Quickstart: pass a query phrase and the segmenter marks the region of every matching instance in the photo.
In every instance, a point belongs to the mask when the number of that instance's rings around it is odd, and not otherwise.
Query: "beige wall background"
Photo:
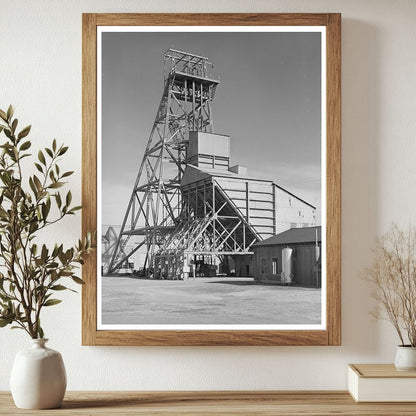
[[[342,347],[81,347],[81,300],[79,295],[64,294],[64,303],[45,311],[44,324],[51,347],[62,352],[68,373],[68,390],[176,390],[315,389],[346,389],[346,363],[393,362],[397,340],[389,324],[374,321],[369,314],[374,305],[368,287],[359,277],[359,271],[371,261],[371,249],[376,235],[387,230],[392,220],[404,227],[416,221],[416,120],[416,49],[413,44],[416,37],[416,2],[401,0],[226,0],[161,0],[149,1],[119,0],[37,0],[0,0],[0,109],[13,102],[22,124],[33,124],[31,138],[35,149],[49,144],[54,137],[71,146],[63,166],[77,171],[70,183],[76,200],[80,200],[81,164],[81,12],[342,12]],[[8,390],[8,380],[15,352],[26,347],[29,341],[23,332],[1,329],[0,334],[0,390]],[[52,244],[56,239],[70,245],[80,235],[80,215],[67,221],[45,237]]]

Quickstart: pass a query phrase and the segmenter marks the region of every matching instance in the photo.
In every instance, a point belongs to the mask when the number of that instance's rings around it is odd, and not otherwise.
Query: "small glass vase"
[[[10,384],[12,396],[16,406],[23,409],[45,409],[56,408],[61,405],[66,389],[66,373],[63,361],[60,353],[45,346],[47,339],[31,339],[31,348],[17,353],[15,359],[11,373]]]
[[[398,346],[396,355],[394,363],[397,370],[402,371],[416,371],[416,348],[409,345],[405,345],[403,346]]]

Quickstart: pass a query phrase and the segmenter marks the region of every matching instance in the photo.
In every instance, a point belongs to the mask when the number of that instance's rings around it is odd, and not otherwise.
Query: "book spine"
[[[355,401],[357,402],[359,401],[358,392],[359,377],[358,376],[351,367],[348,367],[348,388],[349,392]]]

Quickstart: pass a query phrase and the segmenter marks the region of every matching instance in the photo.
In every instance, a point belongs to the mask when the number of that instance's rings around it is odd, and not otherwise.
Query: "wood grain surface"
[[[327,254],[327,315],[328,345],[341,345],[341,227],[341,47],[341,14],[329,14],[327,28],[327,131],[327,196],[327,230],[326,234]]]
[[[259,26],[323,26],[327,25],[330,14],[322,13],[313,13],[309,14],[301,13],[284,13],[280,14],[266,13],[214,13],[210,14],[196,13],[151,13],[147,14],[121,13],[104,13],[95,15],[98,26],[166,26],[170,25],[197,26]]]
[[[97,229],[97,174],[96,169],[97,159],[97,104],[96,89],[97,47],[96,34],[97,26],[128,25],[134,26],[155,25],[239,26],[270,25],[326,26],[327,62],[327,220],[327,264],[326,329],[317,331],[305,330],[278,331],[274,330],[258,331],[253,330],[211,331],[124,331],[97,330],[97,266],[96,255],[90,256],[83,268],[83,277],[86,282],[82,295],[82,341],[83,345],[226,345],[341,345],[341,294],[340,290],[341,252],[341,159],[340,155],[341,143],[341,73],[341,14],[225,14],[87,14],[83,14],[82,79],[83,97],[82,101],[83,151],[82,157],[83,169],[82,201],[83,209],[82,227],[83,233]]]
[[[396,369],[394,364],[349,364],[349,367],[358,375],[363,378],[416,378],[416,371],[400,371]]]
[[[82,169],[82,236],[86,235],[87,232],[97,230],[97,120],[96,105],[97,101],[96,78],[96,36],[96,22],[95,15],[85,13],[82,18],[83,27],[82,40]],[[94,254],[86,258],[82,271],[82,275],[86,284],[82,291],[82,345],[93,345],[95,341],[97,314],[97,301],[96,297],[97,279],[96,251]]]
[[[42,414],[50,416],[69,415],[111,415],[116,416],[139,415],[168,415],[172,416],[187,415],[221,416],[226,415],[258,415],[262,416],[295,415],[308,415],[321,416],[330,415],[395,416],[416,414],[415,403],[356,403],[347,392],[330,391],[304,392],[299,391],[293,392],[246,392],[67,392],[61,408],[42,411],[23,410],[15,408],[10,393],[6,392],[0,392],[0,415],[37,415]]]

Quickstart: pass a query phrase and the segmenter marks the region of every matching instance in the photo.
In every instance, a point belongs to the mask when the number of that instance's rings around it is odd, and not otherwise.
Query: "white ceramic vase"
[[[396,355],[394,363],[397,370],[402,371],[416,371],[416,347],[406,346],[398,346]]]
[[[59,407],[63,399],[66,389],[66,374],[64,364],[60,353],[46,347],[47,339],[31,339],[31,349],[18,352],[13,365],[10,382],[11,391],[16,407],[24,409],[46,409]]]

